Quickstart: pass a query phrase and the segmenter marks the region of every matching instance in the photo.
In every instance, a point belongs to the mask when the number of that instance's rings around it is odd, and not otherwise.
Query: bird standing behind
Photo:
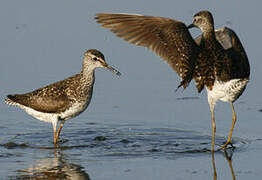
[[[232,144],[231,139],[236,117],[233,102],[238,99],[243,92],[249,80],[250,70],[248,59],[243,47],[240,41],[234,31],[228,28],[214,30],[214,22],[212,14],[207,11],[201,11],[194,15],[194,19],[192,24],[188,26],[179,21],[167,18],[160,17],[146,16],[134,14],[121,14],[101,13],[97,14],[95,18],[104,28],[108,28],[119,37],[133,44],[146,47],[150,49],[165,60],[182,79],[179,87],[183,86],[185,89],[193,78],[199,93],[206,87],[208,95],[208,101],[210,108],[212,119],[212,151],[214,151],[215,133],[216,128],[215,123],[214,109],[217,99],[231,103],[233,112],[233,117],[232,126],[227,141],[221,148],[226,148],[228,144]],[[188,28],[196,27],[202,30],[202,35],[195,40],[191,35]]]

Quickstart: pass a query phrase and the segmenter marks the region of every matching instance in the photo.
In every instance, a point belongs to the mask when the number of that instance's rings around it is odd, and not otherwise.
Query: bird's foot
[[[60,145],[65,143],[69,141],[68,139],[59,139],[61,138],[57,139],[58,140],[54,141],[54,146],[57,147]]]
[[[227,141],[224,145],[220,146],[220,150],[226,150],[229,144],[231,147],[229,148],[235,148],[232,143],[231,141]]]

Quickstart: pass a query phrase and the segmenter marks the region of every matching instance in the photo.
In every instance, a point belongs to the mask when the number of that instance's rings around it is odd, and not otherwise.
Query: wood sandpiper
[[[168,18],[148,16],[133,14],[120,14],[100,13],[96,15],[95,19],[105,28],[109,29],[118,36],[133,44],[146,47],[150,49],[165,60],[182,79],[179,87],[183,86],[185,89],[193,78],[199,93],[206,87],[208,97],[208,101],[210,108],[212,119],[212,147],[211,151],[214,151],[215,133],[216,128],[215,123],[214,108],[217,101],[219,100],[231,103],[233,114],[232,126],[226,142],[221,148],[226,148],[228,144],[232,144],[231,137],[236,120],[236,116],[233,104],[242,94],[249,80],[250,68],[248,58],[242,45],[239,39],[234,31],[226,27],[221,29],[215,30],[213,17],[211,13],[207,11],[201,11],[194,15],[192,24],[187,26],[182,22]],[[202,35],[195,40],[191,35],[188,28],[196,27],[202,30]]]
[[[8,95],[5,100],[6,104],[18,106],[34,117],[42,121],[48,122],[52,123],[53,127],[53,132],[54,144],[56,145],[58,141],[60,133],[65,121],[78,115],[84,111],[88,106],[91,101],[95,76],[94,72],[96,68],[103,67],[108,69],[118,75],[121,73],[115,69],[107,64],[103,54],[97,50],[91,49],[86,51],[83,58],[82,69],[80,73],[60,81],[28,93],[22,94]],[[57,131],[58,121],[60,125]]]

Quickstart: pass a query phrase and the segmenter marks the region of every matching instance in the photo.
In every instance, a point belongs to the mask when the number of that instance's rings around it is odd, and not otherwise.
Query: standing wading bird
[[[97,50],[91,49],[86,51],[83,58],[82,69],[80,73],[68,78],[63,80],[47,86],[25,94],[8,95],[5,101],[8,104],[17,106],[25,110],[26,112],[39,120],[52,123],[53,127],[54,139],[55,146],[59,138],[60,133],[65,121],[78,115],[84,111],[88,106],[91,101],[95,76],[94,72],[96,68],[103,67],[108,69],[118,75],[121,73],[119,72],[107,64],[103,54]],[[60,126],[57,132],[57,126],[59,120],[60,122]]]
[[[214,151],[215,133],[216,129],[215,125],[214,108],[217,101],[220,100],[231,103],[233,114],[233,120],[231,129],[226,142],[221,148],[226,148],[228,144],[232,144],[231,137],[236,120],[236,116],[233,104],[240,96],[243,92],[249,80],[250,68],[247,56],[241,43],[234,31],[228,28],[219,29],[215,31],[213,18],[211,13],[207,11],[201,11],[194,15],[193,22],[191,25],[187,26],[182,22],[167,18],[128,14],[118,14],[100,13],[96,15],[95,19],[105,28],[109,29],[118,36],[133,44],[146,47],[150,49],[165,60],[181,78],[182,80],[178,88],[182,86],[186,88],[192,79],[194,79],[199,93],[206,87],[208,97],[208,101],[210,108],[212,119],[212,151]],[[193,27],[198,27],[202,32],[201,36],[194,40],[188,29]]]

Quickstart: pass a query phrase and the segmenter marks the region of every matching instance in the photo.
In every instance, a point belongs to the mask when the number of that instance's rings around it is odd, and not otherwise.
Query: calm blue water
[[[118,12],[137,13],[174,18],[187,24],[191,23],[193,14],[203,9],[207,9],[213,12],[216,27],[229,26],[237,32],[245,48],[249,58],[251,67],[251,80],[245,92],[235,104],[238,120],[234,130],[233,139],[236,149],[228,153],[232,155],[232,162],[228,161],[222,152],[215,153],[215,160],[218,179],[232,179],[231,166],[237,179],[258,179],[262,176],[261,159],[262,140],[261,131],[261,99],[259,95],[262,89],[260,78],[261,60],[261,53],[260,46],[262,26],[259,22],[262,15],[260,11],[261,2],[239,2],[235,4],[224,0],[215,2],[203,1],[163,1],[147,3],[136,0],[124,2],[119,0],[107,1],[47,1],[37,2],[32,0],[24,1],[1,1],[0,12],[0,20],[2,24],[0,30],[0,57],[2,64],[0,68],[1,93],[0,112],[0,179],[20,179],[50,177],[61,179],[72,177],[82,179],[192,179],[213,179],[212,157],[209,151],[211,139],[211,123],[209,109],[205,92],[198,94],[192,82],[187,90],[174,92],[180,80],[170,67],[151,52],[143,48],[131,45],[114,36],[111,32],[100,27],[93,19],[96,12]],[[81,68],[82,56],[85,49],[96,48],[102,51],[107,59],[107,62],[121,71],[122,76],[118,77],[110,72],[100,69],[96,70],[96,79],[93,99],[88,109],[78,117],[66,122],[61,135],[62,141],[59,148],[55,150],[52,143],[52,125],[38,121],[19,109],[5,105],[3,101],[7,94],[18,93],[24,93],[67,77],[79,72]],[[225,140],[231,125],[232,114],[230,105],[225,103],[218,103],[216,107],[217,143],[222,144]],[[193,35],[198,35],[199,30],[192,30]]]

